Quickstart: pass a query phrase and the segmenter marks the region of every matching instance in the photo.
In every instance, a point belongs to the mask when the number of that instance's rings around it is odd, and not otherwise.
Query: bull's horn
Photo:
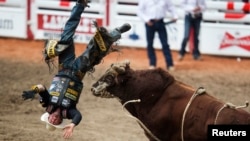
[[[119,74],[121,74],[125,72],[126,65],[127,67],[130,63],[130,61],[129,60],[125,60],[125,61],[119,63],[113,64],[112,63],[111,68]]]
[[[118,64],[115,65],[114,66],[113,64],[112,69],[115,71],[119,74],[121,74],[125,72],[125,67],[122,66]]]
[[[123,64],[124,63],[126,65],[130,65],[130,61],[128,60],[124,60]]]

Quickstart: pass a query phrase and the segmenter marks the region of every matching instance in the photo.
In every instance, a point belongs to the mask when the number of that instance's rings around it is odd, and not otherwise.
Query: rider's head
[[[57,125],[61,124],[63,119],[61,113],[60,108],[58,108],[58,109],[54,111],[54,112],[49,115],[48,119],[49,123],[54,124],[52,125]]]
[[[58,128],[62,128],[60,129],[64,128],[64,127],[66,123],[64,121],[63,123],[63,118],[61,114],[60,108],[57,109],[53,112],[50,114],[46,112],[47,113],[45,113],[41,116],[41,120],[45,122],[46,124],[46,129],[50,130],[51,131],[57,130],[55,129]]]

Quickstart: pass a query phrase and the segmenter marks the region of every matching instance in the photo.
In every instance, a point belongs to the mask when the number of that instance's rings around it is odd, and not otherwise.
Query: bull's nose
[[[96,92],[94,88],[92,86],[91,91],[94,95],[95,93]]]
[[[91,89],[92,94],[96,96],[100,95],[99,94],[98,95],[93,87]]]

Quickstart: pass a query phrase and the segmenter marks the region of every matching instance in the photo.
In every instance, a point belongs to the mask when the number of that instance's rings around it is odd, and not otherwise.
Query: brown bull
[[[137,120],[144,130],[146,135],[151,141],[155,140],[168,141],[207,141],[207,130],[208,125],[219,124],[250,124],[250,113],[240,108],[247,107],[248,103],[246,105],[237,107],[231,104],[227,104],[210,95],[202,88],[195,89],[183,83],[178,81],[170,74],[162,69],[146,70],[134,70],[130,68],[128,60],[123,62],[111,65],[111,66],[101,78],[93,85],[91,90],[95,96],[107,98],[117,97],[124,106]]]

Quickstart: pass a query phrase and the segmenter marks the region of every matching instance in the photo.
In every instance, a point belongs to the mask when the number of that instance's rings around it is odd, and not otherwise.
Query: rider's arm
[[[82,116],[80,112],[75,108],[71,108],[68,110],[67,117],[68,119],[72,119],[72,123],[76,124],[75,125],[75,126],[79,124],[81,122],[82,118]]]
[[[33,92],[39,93],[45,91],[47,89],[41,84],[37,84],[39,85],[33,85],[31,88],[31,90],[35,91]]]
[[[24,100],[29,99],[33,99],[36,93],[37,95],[37,92],[40,96],[40,99],[39,100],[41,104],[43,107],[47,107],[48,105],[50,96],[46,88],[44,88],[46,87],[40,84],[39,84],[37,85],[32,86],[30,90],[26,91],[23,91],[23,92],[22,96]]]
[[[69,124],[65,126],[64,131],[63,137],[66,139],[67,138],[71,137],[74,129],[76,125],[77,126],[79,124],[82,118],[81,113],[75,108],[70,108],[67,113],[67,117],[68,119],[72,119],[72,122]]]
[[[22,96],[24,100],[29,99],[33,99],[35,95],[35,94],[45,91],[45,87],[43,85],[39,84],[40,85],[35,85],[31,87],[31,89],[27,91],[23,91],[23,92]]]
[[[50,95],[45,86],[44,86],[40,84],[36,85],[35,84],[32,88],[32,90],[33,90],[40,95],[39,101],[42,106],[43,107],[47,107],[49,103],[49,101]]]

